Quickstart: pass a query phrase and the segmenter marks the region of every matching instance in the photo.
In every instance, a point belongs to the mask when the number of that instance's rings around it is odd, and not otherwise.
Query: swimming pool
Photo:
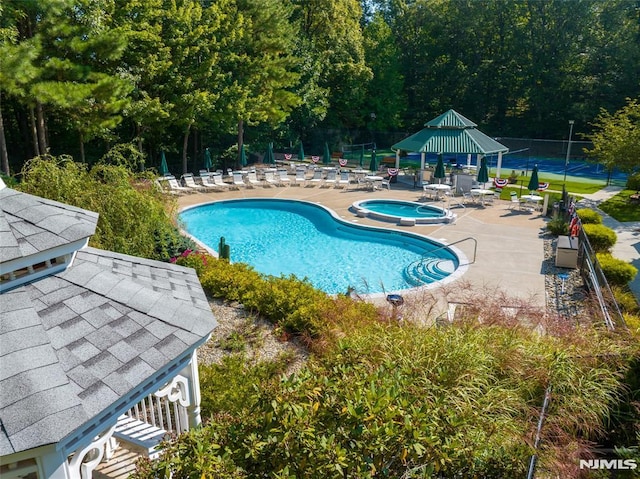
[[[306,278],[316,287],[330,294],[345,293],[351,287],[361,294],[391,293],[414,287],[452,281],[464,273],[467,268],[463,253],[452,247],[447,247],[424,236],[410,233],[347,223],[330,210],[320,205],[304,201],[276,199],[240,199],[213,202],[183,210],[179,215],[186,232],[214,252],[221,236],[225,236],[226,243],[230,245],[232,261],[250,264],[259,272],[276,276],[293,274],[300,278]]]
[[[374,199],[370,200],[363,200],[357,201],[352,204],[352,208],[358,216],[368,216],[372,218],[398,222],[403,225],[445,223],[454,222],[456,215],[447,210],[433,205],[426,205],[421,203],[390,199]]]

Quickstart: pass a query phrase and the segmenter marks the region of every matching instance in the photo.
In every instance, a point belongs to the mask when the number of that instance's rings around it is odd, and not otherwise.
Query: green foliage
[[[636,267],[624,261],[614,257],[606,253],[599,253],[597,256],[598,261],[607,280],[611,285],[624,286],[634,279],[638,271]]]
[[[583,224],[583,229],[589,241],[595,252],[608,252],[615,245],[617,238],[615,231],[601,224]]]
[[[636,314],[640,313],[640,306],[637,299],[634,294],[623,287],[611,285],[614,296],[616,301],[623,312],[631,313]]]
[[[613,114],[602,108],[594,124],[596,130],[588,137],[593,143],[593,150],[586,150],[587,154],[601,163],[608,169],[615,167],[628,172],[634,172],[640,165],[640,103],[636,100],[628,98],[627,104]]]
[[[579,209],[576,212],[582,223],[583,224],[602,224],[602,216],[595,211],[587,208]]]
[[[549,221],[546,226],[547,230],[552,234],[556,236],[567,235],[569,231],[569,224],[560,217],[558,217]]]
[[[174,478],[201,477],[215,470],[215,477],[333,478],[416,477],[524,477],[531,453],[530,438],[534,434],[545,389],[550,382],[554,392],[543,431],[538,470],[541,475],[557,471],[559,466],[569,462],[569,451],[581,450],[587,440],[597,440],[611,405],[618,400],[621,381],[634,345],[621,344],[593,329],[575,338],[556,338],[516,327],[478,327],[476,323],[429,330],[410,325],[401,328],[376,324],[355,327],[323,355],[311,360],[303,369],[277,383],[271,380],[276,369],[251,371],[236,356],[203,372],[207,400],[216,420],[168,445],[161,460],[137,479],[148,479],[171,470]],[[250,387],[264,377],[267,381],[265,387]],[[230,389],[223,398],[215,398],[221,389]]]
[[[173,206],[156,191],[150,178],[144,175],[135,175],[122,166],[98,164],[89,170],[86,165],[73,162],[70,157],[36,157],[24,166],[19,190],[100,213],[96,232],[89,241],[92,246],[122,253],[154,259],[167,260],[187,247],[193,247],[193,243],[180,235],[167,213]]]
[[[629,175],[627,179],[626,188],[630,190],[640,191],[640,173],[634,173],[636,174]]]

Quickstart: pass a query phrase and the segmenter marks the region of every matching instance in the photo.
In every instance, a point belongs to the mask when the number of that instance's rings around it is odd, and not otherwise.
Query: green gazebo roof
[[[476,124],[454,110],[450,110],[424,124],[427,127],[393,145],[391,149],[415,152],[478,154],[489,154],[508,151],[508,148],[476,129]]]

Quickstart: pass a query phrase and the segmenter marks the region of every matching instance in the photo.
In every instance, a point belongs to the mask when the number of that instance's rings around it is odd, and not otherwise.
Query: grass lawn
[[[619,194],[600,204],[599,208],[617,220],[623,222],[640,221],[640,205],[637,201],[633,203],[629,200],[629,196],[637,192],[634,190],[622,190]]]

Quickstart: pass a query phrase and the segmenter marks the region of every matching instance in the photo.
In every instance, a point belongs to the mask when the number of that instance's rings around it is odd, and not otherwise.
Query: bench
[[[123,441],[143,449],[150,459],[157,459],[161,451],[158,446],[168,432],[152,425],[135,419],[126,415],[121,415],[118,419],[113,436]]]

